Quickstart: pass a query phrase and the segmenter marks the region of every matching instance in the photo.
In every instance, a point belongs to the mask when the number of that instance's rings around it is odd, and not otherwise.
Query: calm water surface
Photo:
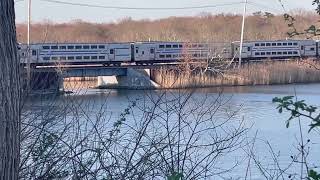
[[[288,114],[279,114],[276,109],[276,105],[271,102],[274,97],[281,97],[289,95],[297,95],[298,99],[302,99],[306,100],[307,104],[318,106],[320,105],[320,84],[310,84],[306,85],[292,85],[270,86],[242,87],[228,87],[223,89],[223,96],[230,101],[225,105],[225,109],[240,109],[237,118],[244,119],[248,127],[252,126],[248,136],[251,138],[257,133],[257,140],[255,145],[254,152],[263,160],[267,163],[271,163],[270,153],[264,141],[268,141],[272,145],[274,150],[279,156],[280,165],[283,167],[287,166],[291,161],[290,156],[296,154],[297,141],[299,140],[299,127],[297,121],[294,121],[289,129],[286,128],[285,121],[289,118]],[[71,96],[80,101],[89,104],[94,108],[95,106],[99,107],[99,104],[105,103],[107,98],[108,109],[114,116],[119,116],[129,104],[129,100],[140,99],[146,94],[146,91],[112,90],[81,90],[80,92]],[[306,139],[311,139],[311,145],[312,149],[310,157],[314,163],[320,162],[320,157],[319,134],[313,133],[307,134],[309,120],[302,119],[303,129]],[[208,88],[195,90],[194,97],[202,98],[208,95],[208,98],[217,96],[221,89],[217,88]],[[236,160],[240,160],[246,154],[240,150],[231,154],[220,162],[222,167],[227,167]],[[247,162],[243,162],[240,166],[232,171],[229,175],[235,177],[243,177],[245,174],[244,170],[247,166]],[[263,179],[255,167],[252,164],[251,179]],[[40,99],[34,99],[32,104],[37,104]],[[172,94],[178,93],[178,90],[170,90]],[[162,91],[148,91],[147,93],[158,93]],[[65,98],[61,97],[62,101]],[[296,169],[291,170],[296,172]]]

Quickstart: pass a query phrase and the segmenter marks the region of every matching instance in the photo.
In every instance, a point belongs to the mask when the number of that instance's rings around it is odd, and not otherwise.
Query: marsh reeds
[[[192,88],[201,87],[224,86],[235,86],[258,85],[271,85],[282,84],[305,83],[313,83],[320,82],[320,70],[315,67],[320,64],[320,62],[309,60],[274,61],[269,61],[250,63],[244,64],[241,69],[233,68],[227,69],[221,75],[210,71],[204,73],[199,71],[183,71],[173,68],[170,69],[166,68],[159,69],[152,72],[152,79],[156,82],[161,85],[162,88]]]

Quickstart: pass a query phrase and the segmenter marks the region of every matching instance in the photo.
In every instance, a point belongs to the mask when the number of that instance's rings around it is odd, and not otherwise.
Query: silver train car
[[[40,65],[53,64],[78,64],[99,63],[108,65],[109,64],[120,64],[124,62],[130,62],[132,58],[131,53],[131,49],[132,43],[112,43],[108,44],[98,43],[85,44],[75,43],[66,43],[60,44],[48,43],[43,44],[31,44],[29,49],[31,63]],[[28,50],[26,45],[20,45],[20,55],[21,63],[28,63]]]
[[[173,42],[138,42],[134,44],[134,60],[137,64],[160,63],[170,62],[187,61],[200,61],[207,60],[213,58],[229,58],[231,55],[231,50],[232,52],[231,46],[224,43],[195,43]]]
[[[19,53],[22,64],[30,63],[36,65],[69,64],[90,64],[115,65],[119,65],[123,63],[150,64],[159,63],[166,63],[186,61],[205,61],[213,59],[239,59],[240,55],[240,42],[224,43],[197,43],[175,42],[130,42],[128,43],[47,43],[31,44],[30,49],[24,44],[19,44]],[[307,57],[319,57],[319,42],[312,40],[277,40],[275,41],[249,41],[243,43],[243,49],[241,53],[241,57],[245,61],[268,59],[302,58]],[[30,62],[28,62],[28,56],[30,56]]]
[[[257,41],[247,42],[243,43],[243,49],[241,55],[242,58],[246,60],[272,59],[294,58],[313,57],[317,57],[319,51],[318,46],[318,42],[311,40],[280,40],[276,41]],[[233,44],[233,52],[235,57],[239,59],[240,43],[235,41]]]

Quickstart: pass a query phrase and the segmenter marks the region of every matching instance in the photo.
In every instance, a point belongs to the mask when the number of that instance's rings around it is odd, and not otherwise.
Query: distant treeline
[[[242,16],[238,15],[226,14],[212,15],[204,13],[194,17],[173,17],[157,20],[142,20],[136,21],[129,18],[123,19],[116,23],[90,23],[78,20],[67,23],[61,23],[43,22],[32,25],[32,32],[31,36],[32,42],[120,42],[143,41],[176,41],[227,42],[239,40],[240,34]],[[274,15],[269,13],[257,12],[247,17],[246,26],[245,40],[255,40],[284,39],[289,36],[285,33],[290,30],[282,15]],[[301,10],[293,12],[296,21],[295,24],[298,29],[302,31],[318,21],[319,17],[315,13]],[[17,32],[19,42],[26,42],[26,30],[27,32],[26,24],[17,24]],[[306,38],[304,36],[296,38]]]

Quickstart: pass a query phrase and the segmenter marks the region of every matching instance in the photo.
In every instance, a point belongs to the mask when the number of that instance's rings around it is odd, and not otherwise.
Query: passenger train
[[[183,60],[200,61],[217,58],[228,59],[239,59],[240,42],[224,43],[195,43],[173,42],[134,42],[132,43],[47,43],[31,44],[29,49],[25,44],[19,44],[19,53],[22,64],[30,63],[34,65],[65,64],[90,64],[117,65],[124,63],[149,64],[160,63],[178,62]],[[244,42],[241,57],[245,61],[264,59],[275,59],[309,57],[319,58],[319,42],[312,40],[278,40],[276,41],[256,41]]]

